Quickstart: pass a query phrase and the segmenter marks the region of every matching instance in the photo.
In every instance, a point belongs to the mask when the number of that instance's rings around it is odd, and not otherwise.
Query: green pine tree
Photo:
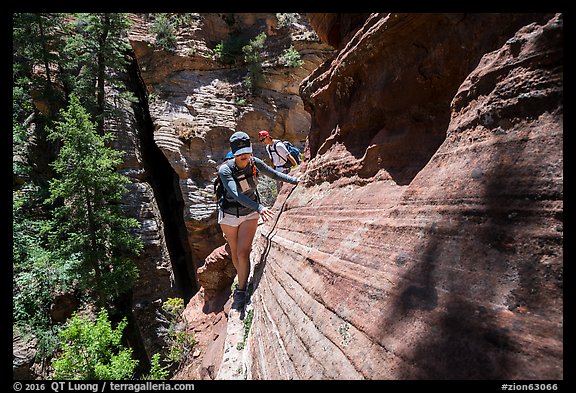
[[[22,86],[21,78],[28,78],[27,89],[36,91],[37,99],[43,99],[48,106],[50,114],[54,114],[56,110],[56,104],[63,99],[62,91],[54,85],[57,80],[60,58],[64,45],[62,36],[66,31],[67,26],[63,14],[55,13],[13,13],[13,52],[14,56],[13,71],[16,82]]]
[[[131,48],[126,36],[130,23],[128,16],[124,13],[80,13],[73,22],[75,33],[67,37],[65,51],[68,57],[67,70],[74,70],[76,76],[73,79],[73,93],[82,98],[82,103],[86,109],[96,121],[98,134],[102,135],[104,131],[104,120],[115,109],[108,106],[106,102],[105,86],[110,86],[120,91],[124,90],[124,84],[118,75],[126,70],[130,61],[129,52]],[[131,94],[125,94],[127,98],[132,99]]]
[[[90,293],[101,305],[112,301],[119,295],[129,290],[137,277],[137,269],[130,257],[141,253],[143,245],[142,240],[136,237],[133,230],[139,225],[136,219],[126,217],[121,207],[121,201],[126,189],[129,179],[117,171],[122,153],[106,146],[106,141],[111,138],[111,134],[100,135],[76,96],[72,95],[68,109],[61,112],[64,120],[56,122],[55,130],[50,130],[48,139],[61,141],[62,146],[58,156],[52,166],[59,177],[50,181],[50,196],[45,202],[53,205],[53,218],[51,226],[51,245],[64,255],[79,260],[78,269],[80,289]]]

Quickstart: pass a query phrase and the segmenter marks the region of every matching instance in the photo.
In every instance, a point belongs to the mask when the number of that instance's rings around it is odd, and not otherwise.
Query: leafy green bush
[[[155,40],[156,44],[165,50],[171,52],[175,51],[176,45],[176,38],[174,34],[174,27],[168,15],[161,13],[154,21],[151,28],[152,34],[153,32],[155,36]]]
[[[121,343],[123,331],[127,325],[126,317],[113,329],[106,310],[102,309],[94,322],[85,317],[75,314],[58,334],[60,340],[61,352],[51,361],[54,368],[53,379],[104,380],[119,380],[130,379],[139,361],[132,359],[132,349],[123,347]]]
[[[247,64],[256,63],[262,63],[263,57],[262,52],[267,36],[265,32],[262,32],[248,43],[248,44],[242,47],[242,51],[244,54],[244,60]]]
[[[37,359],[42,361],[52,356],[56,346],[57,337],[50,316],[50,307],[56,294],[69,292],[78,276],[74,272],[74,264],[78,259],[62,259],[44,246],[44,240],[41,233],[46,221],[42,219],[42,214],[38,206],[38,200],[44,200],[43,189],[27,184],[19,190],[13,192],[13,324],[13,328],[23,334],[31,334],[37,338]]]
[[[264,80],[262,64],[264,59],[263,52],[263,48],[267,37],[266,33],[262,32],[241,49],[244,54],[244,60],[248,67],[248,73],[244,80],[244,85],[253,92],[262,84]]]
[[[157,353],[152,356],[150,372],[141,379],[146,380],[163,380],[167,379],[170,373],[168,370],[160,365],[160,354]]]
[[[285,49],[279,58],[279,63],[287,67],[291,67],[296,68],[301,66],[305,62],[301,58],[300,53],[292,46],[288,47],[290,48]]]
[[[179,14],[175,14],[169,18],[174,28],[185,28],[190,25],[191,25],[193,21],[193,20],[197,17],[192,14],[188,13],[183,13]]]
[[[196,343],[194,336],[186,331],[187,324],[183,316],[184,306],[183,298],[168,298],[162,305],[162,311],[158,313],[158,319],[166,325],[159,331],[167,344],[165,348],[167,352],[166,361],[170,364],[176,364],[182,361]]]
[[[213,50],[214,54],[214,59],[224,64],[235,64],[238,57],[243,54],[243,47],[248,44],[249,41],[245,35],[241,34],[231,34],[229,38],[225,41],[218,43]]]

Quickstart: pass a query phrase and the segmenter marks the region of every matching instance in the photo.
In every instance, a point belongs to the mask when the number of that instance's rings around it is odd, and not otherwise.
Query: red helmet
[[[259,139],[263,139],[264,137],[268,137],[271,135],[268,132],[268,131],[263,130],[258,133],[258,137]]]

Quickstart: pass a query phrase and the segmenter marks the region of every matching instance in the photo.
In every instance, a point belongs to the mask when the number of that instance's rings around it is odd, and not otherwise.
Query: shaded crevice
[[[186,303],[199,290],[192,255],[187,239],[187,232],[183,215],[184,204],[179,186],[179,178],[158,146],[154,142],[153,133],[154,129],[148,106],[148,98],[144,82],[141,77],[136,58],[132,52],[132,62],[129,69],[131,89],[136,95],[139,101],[133,107],[140,135],[141,149],[145,171],[149,174],[149,181],[158,207],[164,230],[164,236],[172,267],[176,289]]]

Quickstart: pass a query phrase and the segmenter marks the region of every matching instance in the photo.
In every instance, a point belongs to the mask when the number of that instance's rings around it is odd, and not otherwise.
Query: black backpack
[[[230,202],[226,197],[226,190],[218,173],[216,177],[213,184],[214,190],[214,197],[217,203],[220,208],[225,209],[231,206],[239,207],[242,206],[240,203],[235,200]],[[236,174],[238,171],[237,167],[233,164],[233,160],[229,159],[220,165],[228,165],[232,171],[232,175],[236,181]],[[259,176],[259,171],[255,164],[253,159],[251,157],[249,164],[252,168],[251,174],[250,178]],[[260,200],[258,190],[256,188],[256,194],[259,202]],[[232,165],[229,164],[232,162]]]
[[[271,153],[272,151],[276,153],[279,157],[283,159],[277,152],[276,147],[277,142],[282,142],[286,147],[288,151],[294,158],[297,164],[300,164],[301,160],[300,159],[300,150],[297,148],[290,142],[286,140],[276,140],[272,146],[273,147],[269,147],[269,152]],[[289,168],[291,166],[290,162],[287,158],[285,163],[284,166],[288,165]]]

